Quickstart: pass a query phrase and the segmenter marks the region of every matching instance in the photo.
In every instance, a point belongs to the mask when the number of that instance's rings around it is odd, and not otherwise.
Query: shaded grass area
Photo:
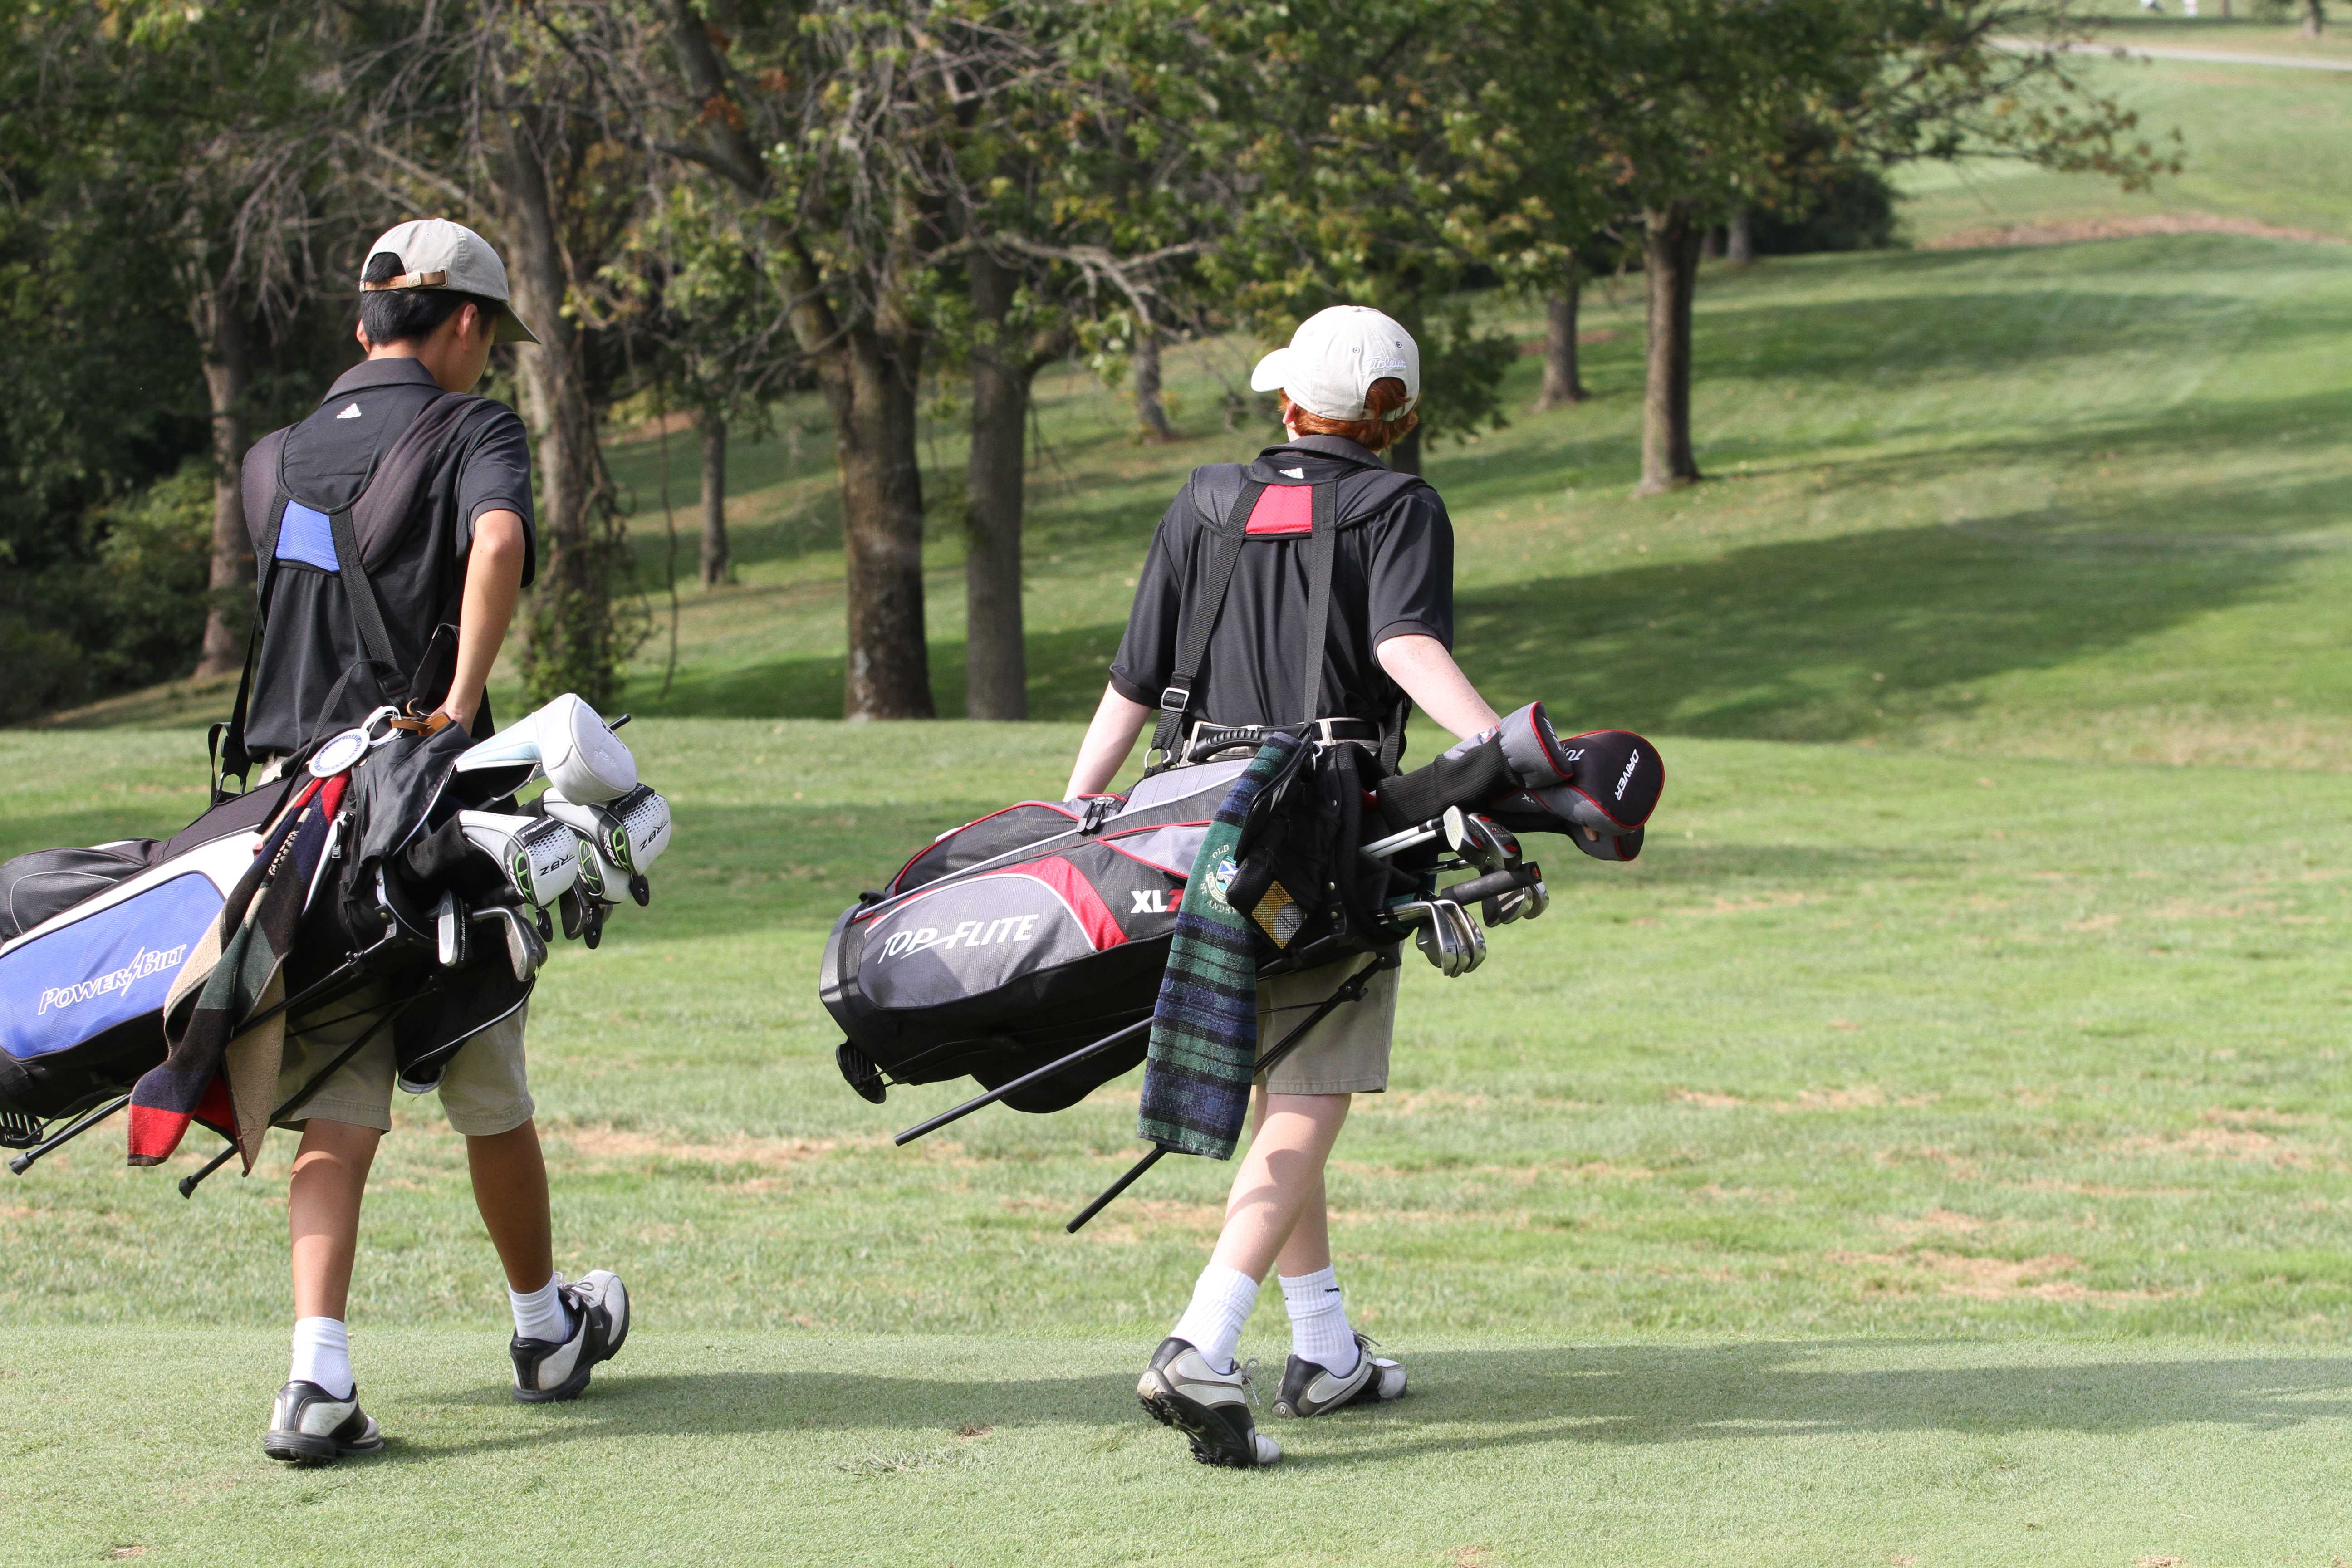
[[[640,1563],[773,1561],[929,1564],[1329,1563],[1509,1567],[1604,1562],[1942,1563],[2325,1563],[2352,1544],[2339,1512],[2311,1506],[2351,1481],[2352,1363],[2339,1353],[2223,1351],[2206,1345],[1952,1346],[1897,1341],[1726,1343],[1680,1339],[1568,1344],[1509,1341],[1425,1347],[1414,1363],[1424,1388],[1396,1405],[1275,1427],[1290,1450],[1281,1468],[1247,1478],[1171,1460],[1169,1436],[1135,1415],[1129,1361],[1104,1346],[1045,1341],[642,1335],[578,1405],[525,1409],[504,1402],[489,1337],[398,1328],[375,1334],[370,1404],[392,1412],[384,1454],[321,1472],[287,1472],[258,1456],[257,1390],[278,1374],[277,1337],[226,1333],[192,1363],[184,1335],[52,1330],[14,1335],[0,1362],[11,1399],[78,1413],[74,1423],[0,1430],[18,1530],[0,1544],[0,1563],[122,1558],[173,1564],[267,1561],[313,1531],[366,1543],[369,1562],[469,1564],[596,1557]],[[188,1430],[236,1432],[238,1442],[190,1449]],[[161,1392],[147,1369],[175,1366]]]
[[[2352,702],[2338,604],[2347,590],[2343,477],[2352,466],[2340,414],[2352,380],[2352,254],[2275,242],[2188,236],[2039,250],[1804,258],[1712,274],[1701,294],[1697,426],[1708,484],[1656,501],[1633,501],[1640,345],[1635,300],[1597,290],[1587,371],[1597,400],[1433,452],[1430,471],[1455,518],[1465,666],[1502,702],[1542,696],[1582,721],[1628,722],[1709,734],[2175,762],[2352,763]],[[1160,505],[1192,462],[1246,455],[1255,438],[1212,432],[1167,448],[1132,445],[1116,396],[1048,376],[1043,385],[1029,560],[1033,711],[1063,720],[1091,710]],[[732,502],[751,540],[739,585],[684,595],[677,670],[663,696],[660,639],[639,661],[628,705],[665,714],[828,716],[837,711],[842,667],[837,551],[820,532],[792,533],[834,504],[814,439],[801,466]],[[960,544],[940,517],[929,577],[934,689],[943,712],[957,712],[961,681]],[[1174,384],[1201,408],[1234,344],[1173,355]],[[961,450],[940,431],[933,479],[955,474]],[[1512,405],[1534,391],[1533,360],[1514,370]],[[616,459],[643,495],[646,447]]]

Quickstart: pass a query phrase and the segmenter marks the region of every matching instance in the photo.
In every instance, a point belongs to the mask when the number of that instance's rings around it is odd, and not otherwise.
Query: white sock
[[[561,1274],[551,1274],[546,1284],[532,1292],[509,1292],[517,1337],[561,1344],[570,1341],[573,1323],[560,1297]]]
[[[1212,1263],[1200,1275],[1188,1308],[1171,1331],[1171,1337],[1187,1341],[1200,1350],[1213,1369],[1227,1370],[1233,1365],[1242,1329],[1255,1303],[1259,1289],[1258,1282],[1240,1271]]]
[[[1293,1331],[1295,1355],[1321,1366],[1337,1377],[1347,1377],[1356,1367],[1360,1353],[1351,1326],[1346,1316],[1334,1268],[1328,1267],[1307,1277],[1278,1277]]]
[[[323,1317],[299,1318],[294,1328],[289,1381],[306,1381],[316,1384],[338,1399],[349,1399],[355,1391],[350,1357],[348,1329],[345,1321]]]

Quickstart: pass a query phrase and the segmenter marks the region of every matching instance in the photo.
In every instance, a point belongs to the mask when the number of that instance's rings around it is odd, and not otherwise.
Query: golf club
[[[518,982],[529,982],[548,957],[548,948],[538,929],[513,909],[503,905],[473,910],[471,921],[491,925],[494,938],[503,938],[512,973]]]

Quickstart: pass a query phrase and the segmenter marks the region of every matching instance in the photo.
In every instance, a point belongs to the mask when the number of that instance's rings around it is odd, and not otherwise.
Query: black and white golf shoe
[[[1320,1365],[1292,1354],[1288,1359],[1280,1390],[1273,1407],[1276,1415],[1308,1418],[1355,1405],[1393,1401],[1405,1394],[1407,1372],[1394,1360],[1373,1356],[1371,1341],[1360,1332],[1355,1335],[1359,1353],[1356,1364],[1346,1376],[1336,1376]]]
[[[1241,1469],[1273,1466],[1282,1457],[1278,1443],[1256,1432],[1249,1406],[1251,1373],[1244,1365],[1221,1373],[1190,1342],[1171,1337],[1158,1348],[1138,1385],[1138,1395],[1147,1411],[1161,1423],[1185,1434],[1196,1461]]]
[[[382,1449],[384,1441],[376,1422],[359,1407],[355,1386],[351,1395],[339,1399],[317,1384],[298,1379],[285,1384],[274,1399],[270,1424],[263,1438],[264,1452],[271,1458],[303,1466],[328,1465],[347,1455]]]
[[[626,1339],[631,1315],[626,1288],[615,1274],[602,1269],[590,1272],[578,1282],[561,1285],[560,1295],[574,1322],[572,1336],[562,1343],[515,1337],[509,1346],[514,1370],[514,1399],[523,1403],[553,1403],[576,1398],[588,1385],[593,1365],[617,1355]]]

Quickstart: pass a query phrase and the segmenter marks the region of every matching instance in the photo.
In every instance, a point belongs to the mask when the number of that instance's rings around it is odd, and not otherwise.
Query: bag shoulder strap
[[[1313,485],[1310,515],[1308,607],[1304,621],[1305,651],[1301,668],[1302,688],[1300,722],[1309,722],[1322,716],[1321,705],[1338,530],[1336,481]]]
[[[233,796],[226,786],[228,777],[237,778],[239,795],[246,790],[253,763],[245,741],[252,689],[276,563],[276,551],[286,509],[290,499],[276,462],[282,460],[282,430],[273,453],[270,500],[256,529],[250,518],[247,525],[255,542],[256,598],[238,686],[228,721],[213,724],[208,732],[213,804],[217,806]],[[262,444],[258,443],[247,460],[260,453]]]
[[[1213,629],[1224,602],[1246,536],[1246,522],[1266,484],[1253,479],[1244,482],[1231,509],[1224,531],[1207,530],[1212,552],[1202,601],[1185,609],[1176,660],[1160,699],[1158,725],[1147,763],[1146,776],[1165,769],[1174,758],[1176,743],[1192,703],[1192,689]]]

